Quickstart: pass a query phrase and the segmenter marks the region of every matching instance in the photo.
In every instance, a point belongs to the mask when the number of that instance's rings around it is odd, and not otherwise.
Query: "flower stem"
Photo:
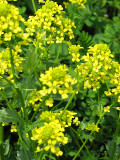
[[[34,12],[36,12],[36,8],[34,0],[32,0],[33,8],[34,8]]]
[[[14,81],[15,85],[14,86],[17,92],[19,99],[20,97],[21,104],[23,108],[24,112],[24,116],[27,123],[28,119],[28,118],[25,106],[24,100],[21,92],[19,87],[18,86],[16,77],[15,73],[14,62],[14,58],[13,57],[11,44],[9,42],[10,55],[11,67]]]
[[[91,136],[94,132],[92,130],[91,132],[88,137],[78,151],[72,160],[75,160],[78,156],[82,150],[85,146],[89,139],[89,136]],[[96,124],[97,125],[98,125],[100,121],[105,114],[104,112],[99,118]],[[111,160],[112,160],[112,159],[111,158]]]

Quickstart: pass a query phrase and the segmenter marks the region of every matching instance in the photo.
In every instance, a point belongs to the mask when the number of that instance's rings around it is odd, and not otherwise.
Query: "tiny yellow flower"
[[[94,124],[96,123],[89,124],[88,122],[88,125],[85,129],[87,130],[94,131],[98,132],[100,128],[96,125]]]
[[[110,106],[106,106],[108,107],[104,107],[104,112],[110,112]]]
[[[120,111],[120,107],[116,107],[116,109]]]
[[[17,132],[17,130],[14,122],[13,124],[12,122],[11,129],[10,131],[13,132]]]
[[[49,98],[49,99],[45,101],[45,104],[50,107],[53,107],[53,104],[54,102],[52,98]]]

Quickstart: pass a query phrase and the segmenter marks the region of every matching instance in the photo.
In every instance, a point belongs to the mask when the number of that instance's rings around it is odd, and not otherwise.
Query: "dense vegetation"
[[[120,63],[120,0],[37,0],[8,0],[0,0],[0,160],[76,160],[120,160]]]

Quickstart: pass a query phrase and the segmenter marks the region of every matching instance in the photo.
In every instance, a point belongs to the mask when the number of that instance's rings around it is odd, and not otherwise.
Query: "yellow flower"
[[[45,1],[43,0],[38,0],[38,3],[45,3]]]
[[[37,36],[37,40],[39,40],[39,46],[40,49],[45,50],[46,46],[46,44],[61,43],[68,43],[65,41],[64,40],[66,36],[68,40],[69,39],[75,38],[74,37],[73,33],[72,28],[76,26],[75,25],[69,18],[65,18],[62,16],[63,12],[63,7],[55,2],[47,0],[43,6],[42,4],[42,8],[38,9],[34,16],[29,16],[29,18],[27,22],[25,23],[27,26],[26,31],[32,36]],[[35,44],[35,47],[38,42],[36,39],[33,42],[34,46]],[[45,33],[45,35],[42,34]],[[41,0],[40,2],[42,2]]]
[[[44,85],[42,90],[40,90],[40,93],[46,95],[47,93],[49,94],[54,93],[52,94],[57,94],[57,92],[60,94],[63,99],[64,99],[68,98],[68,94],[73,92],[73,88],[72,85],[76,83],[75,79],[72,78],[67,72],[68,70],[66,66],[64,65],[60,65],[60,66],[53,68],[51,66],[47,72],[46,70],[44,75],[43,72],[40,76],[40,80],[43,84]]]
[[[104,107],[104,112],[110,112],[110,106],[106,106],[108,107]]]
[[[45,104],[50,107],[52,107],[54,102],[52,98],[49,98],[49,99],[45,101]]]
[[[69,7],[69,2],[64,2],[63,3],[65,6],[66,9],[68,5]]]
[[[13,124],[12,122],[11,129],[10,131],[13,132],[17,132],[17,130],[14,122]]]
[[[84,3],[87,1],[85,0],[69,0],[69,2],[74,3],[72,4],[76,3],[80,5],[80,8],[85,8]]]
[[[32,135],[31,139],[33,140],[37,140],[38,142],[38,146],[36,152],[40,152],[42,150],[48,151],[49,150],[54,154],[56,154],[56,156],[62,156],[63,152],[60,149],[60,145],[59,145],[60,143],[63,144],[63,145],[68,143],[68,138],[64,136],[63,131],[64,133],[64,129],[61,125],[58,120],[55,120],[49,123],[44,123],[44,126],[40,127],[41,128],[36,128],[32,130]]]
[[[88,125],[85,129],[87,130],[99,132],[99,130],[100,128],[96,125],[94,123],[90,124],[88,122]]]
[[[116,107],[116,109],[120,111],[120,107]]]

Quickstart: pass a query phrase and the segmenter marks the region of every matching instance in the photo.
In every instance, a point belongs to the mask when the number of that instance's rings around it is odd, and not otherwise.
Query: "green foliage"
[[[17,0],[17,2],[8,2],[19,9],[19,13],[27,21],[29,16],[33,16],[31,26],[31,35],[23,40],[23,44],[28,41],[27,45],[18,45],[22,44],[22,38],[27,35],[20,37],[15,36],[20,32],[11,34],[14,34],[10,41],[4,40],[5,34],[9,32],[11,28],[3,29],[8,25],[1,26],[0,37],[0,160],[8,159],[13,160],[71,160],[79,159],[82,160],[98,160],[102,159],[107,160],[120,160],[120,102],[117,100],[120,95],[118,86],[120,77],[119,73],[120,51],[120,0],[87,0],[85,4],[85,8],[81,8],[76,4],[69,3],[66,9],[64,2],[68,2],[69,1],[52,0],[63,6],[64,12],[59,11],[60,8],[55,8],[50,5],[48,10],[44,9],[47,15],[38,13],[35,20],[35,11],[44,6],[44,3],[38,4],[37,0],[23,1]],[[93,54],[97,54],[97,50],[91,50],[89,55],[89,48],[94,46],[99,43],[103,43],[108,45],[114,57],[110,61],[106,55],[99,55],[99,62],[101,59],[101,64],[97,63],[97,57],[92,59]],[[78,55],[80,54],[80,61],[72,61],[72,59],[68,49],[70,45],[79,45],[84,48],[79,51]],[[12,52],[17,44],[16,54],[23,58],[23,59],[20,65],[14,60],[19,58],[13,57]],[[2,51],[10,47],[10,58],[6,60]],[[87,130],[86,127],[93,124],[100,129],[99,131]],[[95,83],[99,82],[99,87],[95,90],[90,86],[94,78]],[[23,22],[20,22],[20,26],[25,34],[27,33],[27,28]],[[70,39],[68,35],[69,28],[73,31],[74,37]],[[104,61],[106,56],[106,64],[109,68],[103,70],[104,65],[100,66]],[[65,64],[66,68],[53,70],[53,68],[60,66]],[[42,137],[39,141],[39,145],[43,150],[39,151],[37,137],[41,136]],[[50,122],[53,122],[53,128],[45,128]],[[65,26],[64,22],[66,19],[70,19],[70,24]],[[17,133],[11,132],[11,127],[16,127]],[[51,44],[47,36],[53,36],[53,41]],[[42,20],[32,26],[39,18],[40,15]],[[49,24],[57,29],[54,33],[54,28],[49,29]],[[104,93],[109,90],[110,90],[112,94],[108,95]],[[55,25],[53,21],[48,21],[57,17]],[[50,8],[53,13],[53,18],[49,13]],[[57,43],[56,39],[61,37],[65,40],[59,40]],[[39,117],[44,113],[44,121]],[[72,22],[74,22],[76,27],[71,27]],[[37,27],[43,21],[41,27],[37,29]],[[15,69],[21,67],[23,67],[21,71]],[[90,85],[87,81],[88,76],[91,83]],[[103,76],[104,72],[107,79],[102,81],[105,77]],[[67,115],[66,110],[72,111]],[[118,63],[112,64],[115,59]],[[57,135],[54,135],[58,132],[59,136],[55,139]],[[67,139],[66,141],[62,136],[64,135]],[[3,73],[3,71],[6,66],[8,67]],[[82,66],[79,71],[77,67]],[[105,111],[106,107],[111,108]],[[59,126],[54,127],[55,123]],[[55,147],[59,148],[57,152]],[[41,16],[47,16],[43,18],[43,20]],[[104,52],[104,48],[100,49]],[[87,84],[85,89],[85,81]],[[57,117],[58,113],[62,113]],[[74,120],[77,125],[75,127]],[[19,48],[22,51],[18,52]],[[110,65],[114,68],[110,68],[109,65]],[[59,19],[60,14],[62,18]],[[52,137],[48,135],[53,134]],[[51,147],[48,149],[44,147]],[[61,20],[65,17],[64,21]],[[59,152],[62,151],[63,155]],[[66,33],[64,31],[68,29]],[[37,129],[43,129],[42,131]],[[57,9],[59,10],[56,14]],[[53,102],[50,101],[52,98]],[[35,129],[37,130],[35,134]]]

